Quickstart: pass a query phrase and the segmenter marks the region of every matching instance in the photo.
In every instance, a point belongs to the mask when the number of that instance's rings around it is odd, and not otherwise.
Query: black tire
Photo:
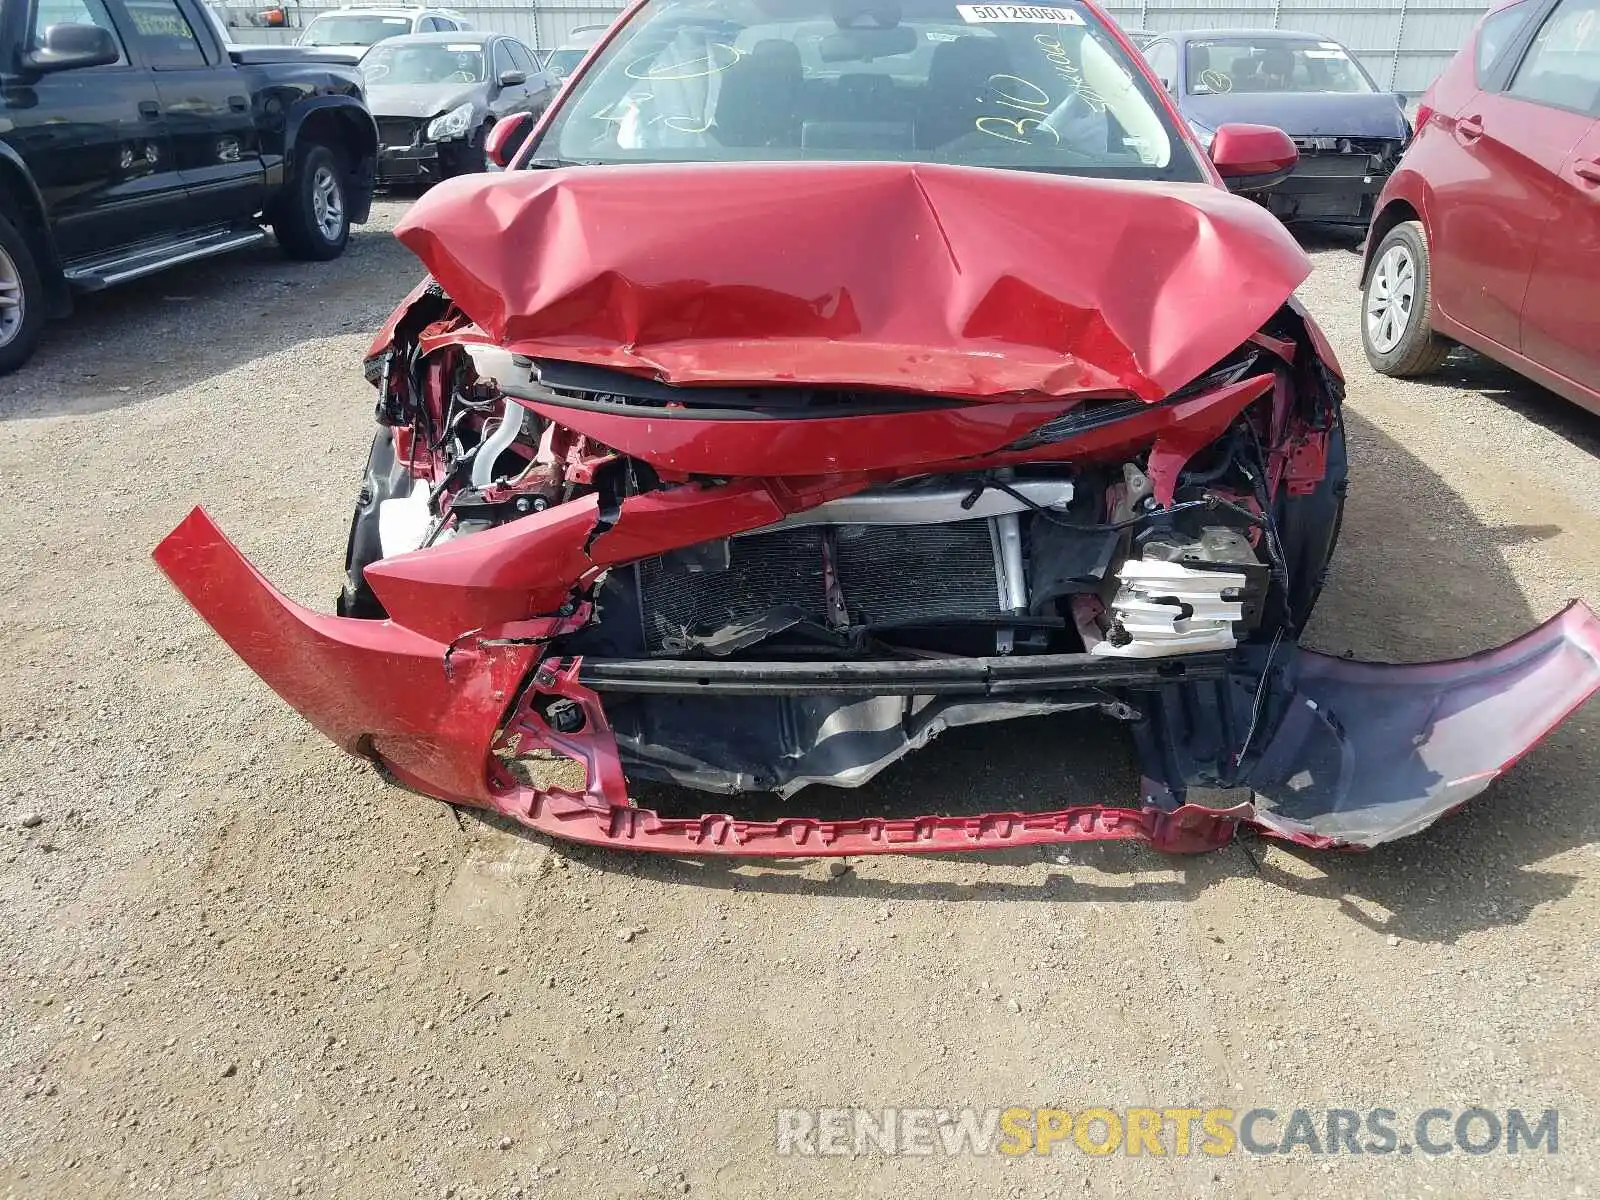
[[[337,616],[382,620],[388,614],[364,577],[364,568],[382,557],[379,529],[379,506],[383,501],[410,491],[413,482],[404,462],[397,460],[391,428],[381,427],[374,437],[357,500],[347,543],[345,582],[336,605]]]
[[[1324,477],[1310,494],[1291,497],[1285,488],[1277,503],[1275,517],[1290,584],[1287,595],[1269,597],[1269,606],[1286,617],[1290,632],[1299,635],[1309,621],[1323,589],[1341,529],[1348,486],[1348,451],[1342,412],[1335,417],[1328,435]],[[1275,594],[1284,590],[1275,586],[1272,590]]]
[[[295,174],[274,216],[272,228],[286,255],[293,259],[309,261],[329,261],[343,254],[350,234],[349,209],[347,195],[348,175],[341,156],[335,149],[318,143],[301,146]],[[317,192],[326,187],[330,179],[337,196],[340,216],[335,233],[330,233],[319,218]]]
[[[1394,377],[1419,377],[1438,370],[1452,350],[1452,343],[1432,330],[1430,309],[1431,297],[1430,255],[1423,228],[1418,221],[1408,221],[1397,225],[1388,232],[1373,253],[1363,295],[1361,326],[1364,350],[1371,366],[1380,373]],[[1375,298],[1374,292],[1388,284],[1380,281],[1383,266],[1391,251],[1400,251],[1412,264],[1413,278],[1409,309],[1393,300],[1401,312],[1396,321],[1403,322],[1398,338],[1385,349],[1382,337],[1376,345],[1369,315],[1382,298]]]
[[[36,351],[46,319],[47,299],[33,249],[28,240],[6,216],[0,214],[0,246],[14,270],[18,303],[22,306],[21,321],[7,341],[0,343],[0,374],[9,374],[24,365]]]

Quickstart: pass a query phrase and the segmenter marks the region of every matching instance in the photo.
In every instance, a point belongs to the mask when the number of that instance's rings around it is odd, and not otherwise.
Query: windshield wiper
[[[570,167],[582,167],[602,165],[598,160],[581,160],[561,158],[535,158],[524,164],[523,169],[554,169]]]

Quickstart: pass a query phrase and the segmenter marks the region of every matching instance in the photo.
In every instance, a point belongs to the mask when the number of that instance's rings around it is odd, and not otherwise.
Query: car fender
[[[331,114],[353,127],[358,143],[357,161],[352,166],[357,187],[355,195],[351,196],[352,224],[362,224],[369,216],[378,145],[376,122],[363,102],[354,96],[334,94],[308,97],[293,104],[286,115],[284,134],[284,180],[295,178],[305,126],[316,115]]]
[[[30,231],[41,253],[41,260],[38,264],[49,298],[49,314],[55,317],[64,317],[72,311],[71,295],[60,273],[59,258],[51,227],[48,209],[35,179],[18,152],[8,143],[0,140],[0,168],[7,186],[19,192],[17,199],[39,215],[38,227]]]
[[[1407,167],[1404,157],[1389,179],[1380,195],[1367,236],[1363,245],[1363,260],[1358,286],[1365,287],[1376,247],[1394,226],[1407,218],[1403,214],[1405,205],[1416,213],[1423,225],[1425,238],[1430,227],[1431,188],[1422,172]]]

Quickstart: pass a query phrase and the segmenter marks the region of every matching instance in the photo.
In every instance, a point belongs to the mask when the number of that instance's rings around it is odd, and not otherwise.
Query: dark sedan
[[[1364,226],[1410,134],[1401,96],[1382,90],[1344,45],[1319,35],[1281,31],[1192,31],[1163,34],[1143,47],[1144,55],[1204,144],[1222,124],[1241,122],[1275,125],[1291,135],[1300,151],[1300,160],[1287,180],[1257,197],[1284,221],[1315,221]]]
[[[523,113],[541,114],[556,94],[556,86],[537,63],[532,50],[514,38],[494,33],[456,31],[393,37],[375,46],[361,59],[369,106],[377,121],[380,145],[378,176],[380,183],[425,182],[485,169],[484,147],[490,130],[497,120]]]

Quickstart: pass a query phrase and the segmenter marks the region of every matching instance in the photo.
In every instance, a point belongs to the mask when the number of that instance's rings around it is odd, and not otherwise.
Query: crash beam
[[[886,695],[967,695],[994,696],[1097,687],[1152,688],[1225,676],[1230,662],[1225,651],[1167,659],[1113,659],[1081,653],[880,661],[705,661],[584,658],[578,675],[582,684],[600,693],[729,695],[806,694],[881,696]]]

